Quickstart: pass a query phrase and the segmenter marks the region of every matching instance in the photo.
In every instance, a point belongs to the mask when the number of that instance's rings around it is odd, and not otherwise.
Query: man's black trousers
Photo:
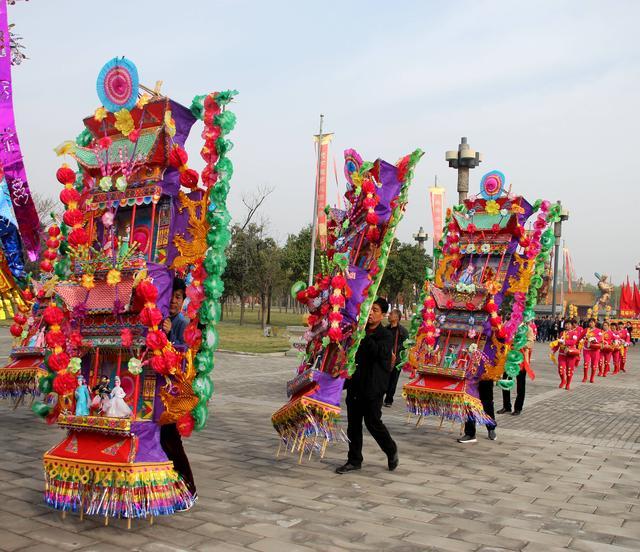
[[[348,462],[357,466],[361,465],[363,460],[362,452],[363,438],[363,431],[362,426],[363,420],[368,431],[388,457],[392,457],[397,451],[397,447],[381,419],[382,413],[383,395],[373,398],[355,397],[348,391],[346,400],[348,419],[348,426],[347,433],[349,440]]]
[[[391,372],[389,376],[389,383],[384,400],[384,404],[392,404],[393,402],[400,374],[400,370],[399,370],[394,367]]]
[[[174,468],[178,474],[182,476],[188,488],[192,495],[196,495],[196,488],[190,465],[186,454],[184,450],[181,437],[176,424],[170,424],[162,425],[160,429],[160,441],[163,449],[169,460],[173,462]]]
[[[479,397],[482,403],[484,412],[494,420],[494,423],[486,426],[488,431],[496,428],[495,417],[493,395],[493,381],[489,380],[481,380],[478,385]],[[466,420],[464,434],[474,438],[476,434],[476,423],[472,420]]]
[[[516,398],[513,409],[516,413],[522,411],[525,398],[526,382],[527,374],[525,370],[521,370],[516,378]],[[508,411],[512,411],[510,392],[509,390],[503,390],[503,408]]]

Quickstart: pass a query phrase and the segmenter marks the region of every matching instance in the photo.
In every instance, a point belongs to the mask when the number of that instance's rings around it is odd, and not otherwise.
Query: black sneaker
[[[463,437],[457,439],[457,442],[462,444],[473,443],[477,442],[477,440],[475,436],[473,437],[468,435],[464,435]]]
[[[399,463],[399,459],[397,451],[392,456],[388,458],[388,467],[389,471],[393,471],[397,468]]]
[[[511,411],[511,410],[503,408],[499,410],[498,409],[497,414],[501,414],[510,413]]]
[[[488,439],[494,441],[498,438],[497,437],[495,429],[490,429],[492,430],[488,430]]]
[[[386,402],[382,405],[385,407],[390,408],[392,405],[392,403],[388,403]]]
[[[361,470],[361,466],[359,465],[354,465],[348,462],[343,465],[337,468],[336,468],[335,472],[338,474],[344,474],[353,471]]]
[[[521,415],[521,411],[515,411],[511,414],[514,416],[518,416]]]

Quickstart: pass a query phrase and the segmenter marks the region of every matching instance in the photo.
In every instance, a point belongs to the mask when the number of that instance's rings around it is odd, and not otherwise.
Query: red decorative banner
[[[429,188],[430,201],[433,221],[433,239],[434,247],[436,247],[442,236],[443,230],[443,220],[445,197],[445,188],[438,186],[436,181],[436,184]]]
[[[327,203],[327,178],[328,152],[329,144],[334,134],[329,134],[315,135],[314,140],[319,146],[319,160],[316,178],[317,220],[317,229],[320,246],[321,249],[326,249],[327,241],[327,217],[325,212],[325,208]]]
[[[565,246],[564,250],[565,262],[565,268],[567,280],[567,289],[568,293],[572,293],[572,281],[575,276],[573,266],[572,259],[569,251]]]

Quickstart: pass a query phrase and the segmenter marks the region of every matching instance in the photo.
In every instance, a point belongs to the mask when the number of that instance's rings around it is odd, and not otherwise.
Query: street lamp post
[[[561,236],[562,222],[567,221],[569,217],[569,212],[562,208],[561,202],[557,200],[557,203],[560,207],[560,219],[554,223],[554,234],[555,238],[554,255],[554,266],[552,288],[552,316],[556,316],[556,302],[558,262],[560,251],[560,240]]]
[[[457,189],[459,196],[459,203],[462,203],[467,198],[469,190],[469,170],[479,165],[483,159],[481,153],[471,149],[467,142],[467,137],[462,137],[457,151],[451,150],[446,152],[445,158],[450,167],[458,170],[458,176]]]
[[[413,239],[417,242],[419,247],[423,250],[425,250],[425,243],[428,239],[428,235],[424,230],[422,226],[421,226],[416,234],[413,234]]]
[[[636,266],[635,268],[638,273],[638,284],[640,287],[640,261]]]

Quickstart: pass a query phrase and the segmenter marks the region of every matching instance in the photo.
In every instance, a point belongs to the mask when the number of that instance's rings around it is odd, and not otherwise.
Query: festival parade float
[[[379,159],[372,163],[366,162],[352,149],[345,153],[345,173],[347,180],[347,190],[344,197],[346,209],[327,209],[327,247],[321,255],[321,271],[315,275],[314,284],[308,287],[301,281],[291,289],[298,301],[308,308],[308,327],[304,336],[306,348],[295,378],[287,383],[288,402],[272,415],[272,422],[281,439],[279,449],[298,454],[300,462],[305,454],[312,455],[315,450],[322,458],[328,443],[347,439],[337,425],[340,414],[340,400],[345,379],[351,376],[357,368],[355,358],[358,347],[365,334],[368,316],[381,281],[397,226],[403,216],[415,165],[424,153],[418,149],[393,165]]]
[[[462,423],[469,419],[483,425],[491,421],[483,411],[478,391],[479,380],[495,380],[502,389],[512,389],[524,359],[521,350],[527,342],[527,324],[535,318],[534,310],[543,281],[545,266],[555,240],[551,224],[559,218],[559,207],[546,201],[537,201],[533,206],[520,196],[513,195],[505,189],[504,174],[494,170],[482,178],[479,195],[466,200],[447,212],[443,237],[434,253],[437,263],[435,273],[428,268],[417,311],[412,320],[409,335],[401,355],[401,368],[411,374],[411,381],[403,386],[403,395],[406,399],[408,411],[418,416],[418,425],[424,416],[435,415]],[[531,229],[525,229],[526,222],[537,213]]]
[[[62,187],[59,197],[65,208],[62,220],[48,227],[46,246],[40,262],[41,277],[33,283],[35,299],[28,315],[14,321],[20,327],[15,350],[32,346],[42,352],[43,366],[36,385],[44,400],[34,402],[32,409],[49,422],[67,430],[66,437],[44,454],[45,502],[55,509],[108,518],[148,518],[191,508],[194,498],[162,449],[159,438],[161,425],[174,423],[182,436],[204,427],[213,386],[210,376],[214,363],[226,246],[230,238],[226,200],[233,168],[226,154],[232,145],[225,137],[235,124],[235,115],[225,108],[237,92],[230,91],[197,96],[189,109],[159,93],[159,82],[153,90],[139,84],[136,66],[126,58],[114,58],[101,69],[96,86],[102,106],[84,120],[84,128],[75,141],[61,143],[56,152],[77,161],[77,172],[64,163],[55,174]],[[164,329],[175,276],[186,279],[186,315],[189,321],[184,332],[184,343],[170,343]],[[184,144],[195,121],[204,121],[202,156],[205,166],[200,174],[189,166]]]

